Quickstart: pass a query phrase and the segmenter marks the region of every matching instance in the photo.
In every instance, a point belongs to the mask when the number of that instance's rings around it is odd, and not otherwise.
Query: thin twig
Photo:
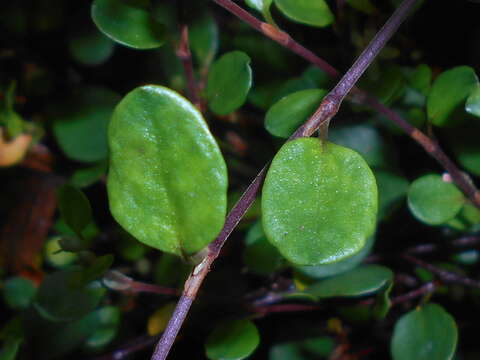
[[[460,170],[448,157],[442,150],[437,142],[413,126],[399,115],[363,90],[353,87],[351,95],[354,102],[362,103],[368,105],[382,114],[395,123],[408,135],[425,149],[450,175],[459,188],[466,194],[473,204],[480,208],[480,191],[470,182],[466,178]],[[261,21],[230,0],[212,0],[216,3],[249,25],[263,34],[306,60],[324,71],[330,76],[336,78],[339,76],[338,70],[306,48],[291,38],[291,36],[281,30]]]
[[[93,360],[121,360],[136,352],[143,350],[149,347],[154,345],[157,340],[158,340],[159,336],[149,336],[145,335],[138,338],[119,348],[108,354],[96,358]]]
[[[433,273],[435,275],[441,280],[446,283],[459,284],[470,287],[476,288],[480,288],[480,281],[472,279],[462,275],[449,271],[440,268],[410,255],[404,254],[402,257],[406,260]]]
[[[427,282],[419,288],[398,296],[392,298],[391,300],[391,304],[392,306],[400,304],[406,302],[433,292],[436,288],[438,285],[434,282]]]
[[[201,110],[201,103],[200,99],[199,90],[195,78],[191,53],[189,43],[189,34],[187,25],[181,25],[181,35],[180,42],[176,50],[177,57],[181,60],[184,70],[187,81],[189,92],[189,98],[196,107]]]
[[[265,166],[257,176],[228,215],[224,226],[219,236],[209,246],[209,253],[200,264],[195,267],[186,282],[184,291],[162,337],[157,345],[151,360],[165,360],[193,302],[204,279],[210,270],[211,265],[219,255],[220,251],[228,237],[244,215],[253,202],[266,174],[267,166]],[[375,37],[351,68],[333,90],[324,98],[317,111],[292,135],[290,139],[306,136],[310,136],[323,124],[328,122],[336,113],[341,103],[358,79],[388,40],[395,32],[402,21],[406,18],[408,11],[417,0],[404,0],[380,31]]]

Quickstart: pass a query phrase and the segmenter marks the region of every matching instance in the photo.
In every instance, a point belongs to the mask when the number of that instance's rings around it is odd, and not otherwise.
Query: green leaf
[[[463,194],[457,188],[454,184],[443,181],[441,175],[430,174],[422,177],[414,181],[410,186],[408,193],[408,204],[411,211],[414,216],[421,221],[431,225],[437,225],[442,224],[454,218],[462,207],[465,201]]]
[[[17,357],[18,352],[23,341],[23,339],[15,338],[11,339],[6,340],[3,345],[0,349],[0,360],[15,360]]]
[[[165,27],[154,18],[149,10],[149,0],[96,0],[92,3],[91,14],[93,20],[99,29],[106,35],[115,41],[126,46],[138,49],[151,49],[160,47],[165,41]]]
[[[334,22],[334,16],[327,4],[324,0],[274,0],[275,4],[281,12],[289,18],[300,23],[313,26],[322,27],[328,26]]]
[[[308,89],[295,92],[284,97],[273,105],[268,111],[265,118],[265,127],[272,135],[280,137],[287,138],[314,113],[320,104],[327,92],[325,90],[317,89]]]
[[[198,62],[204,67],[208,67],[212,61],[218,49],[219,39],[218,27],[212,15],[207,13],[200,17],[197,17],[191,25],[189,32],[190,46],[193,54]]]
[[[116,108],[109,129],[109,140],[111,152],[108,192],[111,212],[122,227],[140,241],[148,245],[163,251],[179,255],[190,255],[199,251],[215,238],[223,226],[227,201],[227,170],[221,153],[202,116],[192,104],[172,90],[158,86],[144,86],[134,90],[127,95]]]
[[[107,89],[103,88],[86,86],[82,88],[67,101],[55,110],[53,115],[53,130],[57,141],[65,154],[71,159],[84,162],[96,162],[108,158],[107,131],[107,127],[114,107],[120,99],[118,95]]]
[[[455,110],[464,104],[465,101],[472,91],[477,87],[479,82],[474,70],[470,67],[466,66],[461,66],[443,72],[434,82],[427,99],[427,111],[428,117],[433,124],[437,126],[445,126],[454,124],[453,114]]]
[[[432,71],[430,67],[426,64],[420,64],[408,77],[409,84],[415,89],[419,91],[424,95],[428,95],[430,89],[432,78]]]
[[[457,328],[454,319],[440,306],[436,304],[429,304],[409,312],[400,318],[397,322],[394,329],[391,347],[392,356],[394,360],[449,360],[453,358],[457,342]]]
[[[406,196],[409,185],[408,180],[389,171],[379,170],[374,171],[378,187],[379,197],[379,202],[378,219],[382,220],[386,219]]]
[[[95,29],[96,30],[88,33],[77,35],[71,38],[69,44],[69,50],[73,58],[79,63],[84,65],[93,66],[99,65],[107,61],[113,53],[114,47],[114,43],[109,39]]]
[[[106,174],[108,166],[108,161],[102,161],[93,166],[80,169],[76,170],[70,178],[69,183],[74,186],[80,188],[87,187],[97,182],[100,178]]]
[[[206,353],[208,358],[212,360],[238,360],[246,358],[253,353],[259,344],[260,340],[258,331],[254,324],[250,321],[245,319],[233,320],[224,321],[218,325],[209,336],[206,343]]]
[[[391,270],[385,267],[377,265],[364,265],[347,272],[321,281],[307,288],[304,292],[318,298],[316,299],[335,297],[353,297],[365,295],[377,292],[393,280],[393,274]]]
[[[381,319],[386,317],[392,305],[390,298],[390,294],[393,288],[393,278],[383,289],[382,291],[378,293],[375,305],[373,309],[373,313],[376,318]]]
[[[349,271],[359,265],[369,254],[375,242],[375,236],[370,236],[367,241],[363,248],[356,254],[345,259],[331,264],[320,265],[314,266],[303,266],[294,268],[302,274],[307,276],[311,278],[318,279],[324,278],[336,275]]]
[[[0,125],[5,125],[7,134],[11,138],[15,138],[23,132],[25,126],[24,121],[20,115],[14,109],[16,89],[16,81],[12,81],[8,87],[5,92],[5,98],[1,104],[0,113]]]
[[[5,303],[10,307],[14,309],[19,309],[28,307],[36,293],[36,288],[32,281],[22,277],[13,277],[8,279],[3,286],[3,295]]]
[[[59,237],[53,237],[48,240],[45,246],[45,258],[50,265],[56,268],[61,268],[71,264],[78,258],[78,255],[74,253],[63,251],[58,241],[63,238]]]
[[[300,347],[298,343],[292,342],[284,343],[274,345],[270,350],[269,355],[269,360],[307,360],[307,357],[303,355]]]
[[[252,8],[253,8],[262,13],[270,8],[272,1],[274,0],[246,0],[246,4]]]
[[[56,272],[47,276],[42,283],[37,293],[34,305],[41,316],[51,321],[69,321],[81,318],[93,310],[98,304],[105,292],[105,289],[100,287],[96,284],[90,284],[87,286],[76,286],[78,278],[82,274],[82,270],[78,268],[72,268],[67,270]]]
[[[85,344],[88,348],[98,350],[104,347],[114,339],[118,332],[121,319],[121,313],[119,308],[114,306],[107,306],[97,309],[95,313],[99,320],[99,326],[95,330],[88,338]]]
[[[211,66],[208,76],[206,91],[206,95],[208,100],[210,109],[215,113],[219,115],[226,115],[234,111],[243,105],[246,99],[252,84],[252,71],[250,65],[250,58],[245,53],[238,51],[232,51],[224,55]]]
[[[377,206],[377,189],[374,176],[366,163],[361,156],[352,150],[313,138],[303,138],[288,142],[282,147],[273,160],[264,184],[262,200],[263,226],[268,239],[291,262],[298,265],[317,265],[331,263],[342,260],[359,252],[364,246],[368,237],[372,235],[375,229]]]
[[[471,93],[466,102],[465,109],[467,112],[475,116],[480,117],[480,86],[477,85],[477,86]]]
[[[68,184],[62,186],[58,191],[58,200],[60,212],[61,215],[66,224],[80,237],[82,237],[82,232],[91,221],[92,223],[92,210],[88,198],[78,189]]]
[[[377,8],[374,6],[370,0],[347,0],[347,3],[355,9],[364,13],[368,15],[372,15],[378,12]]]
[[[84,268],[82,272],[79,273],[79,275],[75,280],[79,281],[79,284],[87,285],[89,283],[103,276],[105,272],[109,269],[113,263],[114,259],[113,255],[110,254],[98,257],[88,266]]]
[[[470,172],[480,177],[480,148],[478,140],[478,135],[480,132],[480,126],[477,124],[469,124],[463,127],[454,129],[449,129],[448,135],[448,139],[451,144],[453,151],[461,165]]]

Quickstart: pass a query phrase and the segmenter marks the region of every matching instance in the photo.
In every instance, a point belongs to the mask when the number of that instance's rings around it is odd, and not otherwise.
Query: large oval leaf
[[[463,105],[470,94],[478,84],[478,79],[473,69],[467,66],[460,66],[444,72],[435,80],[427,99],[427,111],[430,121],[437,126],[444,126],[452,124],[453,120],[451,117],[453,113],[459,106]]]
[[[323,0],[275,0],[274,2],[281,12],[289,18],[293,20],[304,24],[321,27],[330,25],[334,21],[334,17],[327,3]]]
[[[360,251],[375,228],[377,208],[377,189],[374,176],[366,163],[360,155],[352,150],[327,142],[322,143],[316,138],[303,138],[289,142],[282,147],[275,157],[268,172],[263,190],[262,205],[264,230],[268,238],[288,260],[299,265],[315,265],[331,263],[344,259]]]
[[[238,360],[246,358],[255,350],[258,345],[260,340],[258,331],[254,324],[251,321],[244,319],[238,320],[231,320],[220,323],[209,336],[206,345],[206,349],[207,357],[212,360]]]
[[[192,254],[200,250],[216,237],[223,225],[226,208],[227,175],[226,168],[222,155],[202,116],[192,104],[172,90],[158,86],[144,86],[134,90],[127,95],[116,108],[109,129],[109,143],[111,151],[110,170],[108,181],[108,192],[111,211],[116,220],[129,232],[141,242],[161,250],[179,255]]]
[[[446,222],[454,218],[456,214],[460,211],[465,201],[463,194],[457,188],[454,184],[443,181],[440,175],[431,174],[422,177],[414,181],[411,185],[408,192],[408,204],[411,211],[415,217],[424,222],[431,225],[438,225]]]
[[[215,113],[221,115],[227,115],[243,105],[246,99],[252,84],[252,72],[250,66],[250,58],[245,53],[238,51],[233,51],[224,55],[213,64],[209,72],[206,93],[210,109]]]
[[[441,306],[434,304],[429,304],[418,309],[416,309],[403,316],[396,324],[394,329],[391,347],[392,356],[394,360],[448,360],[453,358],[457,342],[457,328],[454,319]]]
[[[139,49],[150,49],[160,47],[165,41],[165,26],[156,21],[149,10],[149,0],[95,0],[92,5],[91,13],[93,20],[99,29],[106,35],[115,41],[126,46]]]
[[[272,135],[280,137],[287,138],[302,124],[312,115],[319,105],[322,99],[326,94],[326,90],[316,89],[306,89],[287,95],[273,105],[268,111],[265,118],[265,127]]]

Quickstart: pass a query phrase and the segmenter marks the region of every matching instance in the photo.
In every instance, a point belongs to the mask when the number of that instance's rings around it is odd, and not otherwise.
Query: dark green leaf
[[[92,66],[100,65],[109,59],[113,52],[114,48],[114,43],[108,38],[96,30],[89,33],[77,35],[70,40],[69,49],[72,56],[75,60],[81,64]]]
[[[409,312],[399,319],[395,326],[391,346],[392,355],[394,360],[449,360],[453,358],[457,342],[457,328],[454,319],[441,306],[434,304],[429,304]]]
[[[104,347],[113,340],[116,335],[118,331],[121,319],[121,313],[119,308],[114,306],[105,306],[95,311],[96,317],[97,315],[99,321],[99,325],[86,341],[86,347],[97,350]]]
[[[391,172],[382,170],[375,170],[374,172],[378,186],[379,198],[378,220],[383,220],[389,216],[406,196],[409,185],[408,180]]]
[[[14,277],[7,280],[3,286],[3,295],[5,303],[10,307],[14,309],[21,308],[26,308],[31,302],[36,292],[36,288],[32,281],[22,277]]]
[[[53,130],[57,141],[65,154],[71,159],[84,162],[96,162],[108,158],[107,133],[107,127],[115,105],[120,99],[118,95],[107,89],[96,87],[84,87],[64,104],[59,107],[53,116]]]
[[[465,101],[470,94],[478,85],[478,79],[474,71],[471,67],[461,66],[443,72],[435,81],[427,98],[427,112],[429,120],[436,126],[443,126],[452,125],[454,120],[452,116],[454,111],[465,103]]]
[[[267,175],[263,189],[262,203],[263,225],[267,237],[288,260],[298,265],[315,265],[326,264],[342,260],[359,252],[364,246],[368,237],[372,235],[375,229],[377,208],[377,189],[374,176],[368,166],[360,155],[349,149],[313,138],[304,138],[288,142],[282,147],[273,160]]]
[[[179,255],[190,255],[199,251],[216,237],[223,225],[226,208],[227,175],[225,164],[219,149],[202,116],[193,105],[172,90],[158,86],[144,86],[134,90],[127,95],[116,108],[109,129],[109,136],[111,155],[108,188],[110,208],[115,219],[130,233],[140,241],[157,249]]]
[[[480,87],[478,84],[476,88],[475,88],[467,99],[465,107],[465,110],[469,113],[475,116],[480,117]]]
[[[190,44],[192,52],[201,66],[208,67],[212,61],[218,49],[219,39],[218,28],[214,18],[208,13],[207,13],[202,16],[195,19],[189,30]]]
[[[149,0],[95,0],[92,5],[91,13],[93,20],[99,29],[106,35],[115,41],[126,46],[138,49],[150,49],[160,47],[165,41],[165,26],[156,21],[149,10]]]
[[[440,175],[430,174],[432,175],[426,175],[414,181],[410,186],[408,193],[408,204],[411,211],[416,218],[430,225],[438,225],[453,219],[462,207],[465,201],[463,194],[457,188],[454,184],[444,181]]]
[[[209,72],[206,91],[206,95],[208,100],[210,109],[215,113],[219,115],[226,115],[234,111],[243,105],[246,99],[252,84],[252,73],[250,65],[250,58],[245,53],[238,51],[234,51],[225,54],[212,65]]]
[[[428,95],[430,89],[432,78],[432,70],[428,65],[424,64],[420,64],[408,77],[409,83],[413,88],[419,91],[424,95]]]
[[[103,276],[106,271],[110,268],[113,263],[114,259],[113,255],[110,254],[98,257],[82,271],[76,279],[80,284],[86,285],[91,282]]]
[[[81,188],[90,186],[99,180],[102,176],[106,174],[108,166],[107,161],[103,161],[91,167],[83,168],[75,171],[69,181],[73,186]]]
[[[0,360],[14,360],[17,358],[17,354],[20,348],[20,346],[23,341],[23,339],[13,338],[15,339],[10,339],[6,341],[0,349]]]
[[[238,360],[246,358],[254,352],[260,341],[258,330],[252,322],[245,319],[239,320],[230,320],[220,323],[209,336],[206,345],[206,353],[208,358],[212,360]]]
[[[326,94],[326,90],[316,89],[307,89],[290,94],[284,97],[272,106],[268,111],[265,118],[265,127],[271,134],[280,137],[287,138],[302,124],[313,114],[318,107],[321,101]]]
[[[82,232],[91,221],[92,223],[92,210],[88,198],[78,189],[68,184],[62,186],[58,191],[58,200],[60,212],[61,215],[66,224],[80,237],[82,237]]]
[[[274,0],[275,4],[284,15],[293,20],[308,25],[322,27],[327,26],[333,23],[334,17],[327,3],[323,0]]]
[[[354,8],[368,15],[372,15],[378,12],[377,8],[374,6],[370,0],[347,0],[347,3]]]
[[[269,356],[269,360],[307,360],[307,357],[303,355],[300,346],[296,343],[290,342],[288,343],[284,343],[275,345],[270,349]]]

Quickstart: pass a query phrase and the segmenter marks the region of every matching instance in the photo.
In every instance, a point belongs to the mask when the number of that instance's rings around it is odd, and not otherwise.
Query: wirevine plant
[[[426,1],[316,0],[221,0],[203,1],[93,0],[90,5],[58,4],[57,12],[65,15],[83,6],[91,14],[85,26],[85,12],[69,27],[52,13],[44,18],[27,15],[34,5],[0,5],[7,15],[0,25],[19,39],[0,51],[0,62],[21,60],[30,32],[57,31],[67,42],[65,68],[57,58],[47,69],[25,62],[25,74],[0,77],[0,165],[7,183],[23,188],[25,195],[14,199],[1,230],[2,294],[8,320],[0,332],[0,359],[47,359],[74,358],[123,359],[154,347],[152,360],[176,356],[198,358],[201,351],[210,360],[256,358],[277,360],[385,358],[388,352],[394,360],[472,358],[477,350],[458,346],[458,328],[473,326],[452,303],[475,309],[480,281],[473,275],[480,260],[480,194],[475,185],[480,169],[478,135],[480,111],[480,84],[472,66],[439,69],[416,63],[423,55],[417,51],[399,60],[400,52],[413,46],[404,38],[397,44],[387,44],[405,20],[420,12]],[[348,43],[344,48],[335,40],[346,65],[358,57],[345,75],[303,44],[325,32]],[[416,148],[400,136],[401,130],[440,165],[422,164]],[[301,76],[273,80],[271,72],[295,73],[301,68]],[[138,60],[140,70],[130,80],[124,70]],[[258,117],[271,137],[259,132]],[[394,12],[380,29],[384,13]],[[397,159],[393,154],[393,143],[401,150]],[[104,74],[119,63],[111,78]],[[128,93],[123,98],[109,88]],[[370,337],[361,336],[367,326]],[[189,346],[174,346],[176,340]],[[217,57],[220,42],[223,54]],[[58,207],[58,220],[52,225]]]

